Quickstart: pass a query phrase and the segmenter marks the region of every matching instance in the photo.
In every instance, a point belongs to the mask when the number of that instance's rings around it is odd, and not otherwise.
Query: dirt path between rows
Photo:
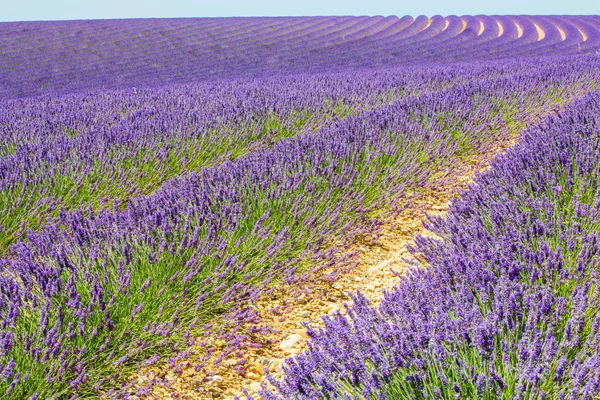
[[[334,283],[320,282],[303,289],[301,294],[296,290],[284,287],[257,302],[254,307],[260,315],[260,321],[254,325],[245,327],[247,331],[275,328],[271,333],[256,335],[244,347],[243,351],[231,353],[221,360],[217,351],[212,355],[204,368],[197,370],[192,362],[183,362],[176,366],[162,366],[142,371],[136,377],[139,388],[154,381],[150,396],[137,396],[133,398],[151,398],[158,399],[173,398],[190,400],[217,399],[230,400],[238,396],[244,399],[243,388],[257,400],[262,400],[257,393],[261,382],[265,380],[264,371],[268,370],[277,378],[283,378],[283,366],[287,357],[293,357],[307,349],[305,324],[322,326],[322,316],[339,312],[346,314],[344,303],[351,303],[345,292],[362,291],[376,305],[383,295],[383,291],[394,286],[400,280],[392,271],[402,272],[410,267],[419,265],[419,260],[414,258],[407,249],[417,235],[431,234],[423,227],[422,221],[429,215],[444,215],[452,199],[468,187],[477,171],[481,171],[488,167],[492,159],[515,142],[517,138],[511,137],[470,164],[458,167],[434,190],[426,190],[403,199],[404,208],[393,222],[385,226],[375,243],[357,244],[355,248],[359,253],[357,266]],[[190,360],[197,358],[206,351],[201,345],[191,351]]]

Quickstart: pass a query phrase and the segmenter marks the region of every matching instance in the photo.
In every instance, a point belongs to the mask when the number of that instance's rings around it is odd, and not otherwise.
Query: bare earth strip
[[[257,400],[262,398],[256,394],[261,382],[265,381],[264,371],[268,370],[277,378],[283,377],[283,365],[287,357],[293,357],[307,349],[305,324],[322,326],[322,317],[336,312],[347,313],[343,304],[350,305],[350,300],[346,293],[359,290],[377,305],[384,291],[394,286],[399,279],[393,271],[400,273],[413,266],[419,266],[419,260],[414,258],[407,249],[417,235],[429,235],[422,222],[429,215],[444,215],[452,199],[468,188],[476,172],[486,169],[493,158],[515,143],[517,137],[513,135],[468,165],[459,166],[450,173],[435,190],[423,190],[402,199],[403,209],[393,222],[383,227],[380,236],[372,243],[357,244],[355,250],[359,251],[358,265],[348,273],[341,276],[335,283],[317,282],[299,292],[297,288],[283,287],[252,306],[260,315],[258,322],[244,328],[246,332],[265,330],[271,330],[266,334],[251,335],[252,340],[245,344],[243,351],[231,353],[224,358],[217,352],[212,354],[203,368],[194,368],[195,363],[205,352],[205,347],[199,346],[193,349],[187,360],[183,360],[176,366],[160,366],[141,371],[135,378],[140,387],[154,381],[151,396],[134,397],[162,399],[168,398],[189,399],[233,399],[235,395],[243,398],[243,387]],[[208,342],[213,344],[219,340],[209,338]]]

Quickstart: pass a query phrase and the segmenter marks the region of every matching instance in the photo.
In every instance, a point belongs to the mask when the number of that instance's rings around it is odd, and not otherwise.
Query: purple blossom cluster
[[[402,65],[420,65],[433,63],[595,53],[600,49],[600,19],[596,16],[482,16],[378,17],[315,17],[158,19],[36,22],[13,22],[0,24],[0,99],[59,92],[63,93],[100,88],[153,87],[178,83],[188,83],[219,78],[252,77],[333,71]]]
[[[310,330],[309,351],[287,361],[287,374],[283,382],[271,380],[279,392],[262,391],[264,399],[472,399],[595,399],[600,391],[600,295],[599,291],[600,215],[600,91],[595,90],[537,126],[530,127],[516,146],[495,159],[490,170],[478,175],[472,187],[452,203],[447,218],[431,217],[427,224],[436,237],[418,237],[413,251],[420,253],[426,261],[425,266],[407,271],[393,290],[386,292],[381,305],[376,310],[360,292],[355,294],[347,316],[324,317],[325,329]]]

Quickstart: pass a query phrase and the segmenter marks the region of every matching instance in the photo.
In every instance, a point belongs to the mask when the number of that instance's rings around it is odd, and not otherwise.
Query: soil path
[[[322,316],[339,312],[346,314],[344,303],[349,305],[350,301],[346,293],[360,290],[376,305],[383,295],[383,291],[394,286],[399,279],[392,271],[401,272],[412,266],[419,266],[419,260],[414,258],[407,249],[417,235],[431,234],[422,226],[427,215],[444,215],[452,199],[468,188],[476,172],[487,168],[491,160],[515,142],[515,137],[511,137],[470,164],[458,167],[434,190],[426,190],[403,199],[405,207],[392,223],[385,226],[375,243],[356,245],[359,254],[357,266],[334,283],[318,282],[303,290],[301,295],[293,288],[282,288],[257,302],[254,307],[260,315],[260,320],[247,331],[274,328],[270,333],[257,335],[239,352],[234,352],[218,362],[218,353],[212,355],[205,368],[195,371],[193,362],[184,362],[175,367],[159,367],[140,372],[136,378],[140,387],[151,381],[155,382],[151,395],[144,397],[158,399],[173,398],[190,400],[217,399],[228,400],[238,396],[244,400],[243,387],[257,400],[261,399],[257,392],[267,370],[280,379],[283,375],[283,366],[287,357],[293,357],[307,349],[305,324],[322,325]],[[195,351],[202,353],[202,345],[193,350],[189,360],[193,360]]]

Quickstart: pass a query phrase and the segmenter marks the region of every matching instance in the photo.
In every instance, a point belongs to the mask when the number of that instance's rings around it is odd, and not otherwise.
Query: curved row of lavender
[[[394,199],[409,189],[431,185],[436,174],[479,153],[538,115],[545,115],[563,102],[600,85],[597,57],[558,58],[539,69],[540,60],[523,61],[522,75],[498,76],[493,70],[511,68],[514,64],[496,63],[489,79],[452,85],[442,90],[412,97],[340,120],[325,129],[282,140],[268,148],[170,180],[152,195],[132,198],[123,210],[97,212],[90,208],[63,213],[12,246],[10,256],[0,259],[1,365],[0,393],[9,398],[92,397],[107,391],[114,396],[123,377],[140,366],[149,366],[193,342],[193,337],[221,313],[230,309],[239,322],[255,317],[249,309],[238,309],[234,306],[263,292],[270,281],[296,281],[304,264],[325,265],[336,262],[336,248],[329,245],[333,239],[343,243],[377,223],[378,212],[393,205]]]
[[[465,16],[401,18],[391,17],[300,17],[124,20],[0,23],[0,99],[37,95],[45,93],[65,93],[101,88],[152,87],[176,83],[185,83],[222,78],[270,76],[274,74],[309,73],[388,66],[523,57],[596,53],[600,48],[600,18],[596,16]]]
[[[428,226],[438,239],[418,237],[416,249],[426,260],[428,266],[407,272],[393,290],[386,293],[380,307],[376,309],[358,292],[348,316],[325,317],[325,330],[308,332],[312,339],[309,351],[289,361],[290,367],[283,383],[274,382],[280,394],[262,393],[264,399],[466,399],[594,399],[600,391],[600,234],[600,93],[598,89],[536,127],[530,128],[516,146],[493,162],[491,170],[478,176],[473,186],[451,205],[447,219],[432,218]]]
[[[67,95],[49,95],[8,101],[0,105],[0,208],[0,255],[28,228],[38,229],[49,217],[56,217],[59,209],[70,210],[91,205],[94,209],[122,207],[130,197],[151,193],[169,179],[267,147],[282,139],[321,129],[342,119],[405,98],[443,90],[454,85],[517,74],[531,74],[533,70],[546,68],[554,61],[541,61],[537,64],[514,62],[501,66],[476,65],[465,68],[463,64],[425,69],[419,68],[393,69],[329,74],[297,75],[274,79],[258,79],[184,85],[142,90],[98,91]]]

